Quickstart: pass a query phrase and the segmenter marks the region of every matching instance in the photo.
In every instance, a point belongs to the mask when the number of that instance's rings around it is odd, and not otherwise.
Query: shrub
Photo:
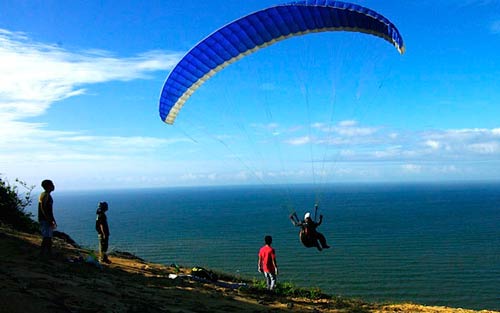
[[[251,285],[253,289],[260,291],[265,291],[266,289],[266,284],[265,280],[253,278],[252,283]]]
[[[274,292],[277,295],[287,297],[301,297],[313,300],[322,299],[328,299],[331,297],[328,295],[323,293],[320,289],[316,287],[310,288],[305,288],[299,287],[294,284],[290,282],[284,281],[286,282],[278,282],[276,288]],[[265,280],[259,279],[254,278],[247,289],[251,292],[258,294],[267,293]]]
[[[18,230],[33,233],[39,232],[39,224],[32,219],[33,215],[25,210],[32,202],[31,193],[35,186],[29,186],[24,182],[18,179],[14,180],[16,184],[12,185],[4,179],[0,177],[0,222],[9,225]],[[22,195],[20,194],[19,187],[23,188],[27,191]]]

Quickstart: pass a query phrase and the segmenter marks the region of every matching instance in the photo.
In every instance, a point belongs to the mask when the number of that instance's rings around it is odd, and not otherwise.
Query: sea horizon
[[[86,192],[119,191],[147,190],[184,189],[199,188],[203,189],[212,188],[263,188],[278,188],[301,187],[307,187],[318,188],[328,186],[353,186],[357,185],[362,186],[381,186],[385,185],[389,186],[394,185],[398,186],[415,185],[437,185],[444,186],[449,185],[453,186],[455,185],[472,186],[481,184],[486,185],[500,185],[500,179],[496,180],[492,179],[484,179],[456,180],[407,180],[396,181],[392,180],[389,181],[377,180],[367,182],[365,181],[351,181],[333,182],[319,183],[301,182],[263,183],[237,184],[233,183],[229,184],[204,184],[182,185],[169,185],[147,186],[129,186],[109,187],[105,186],[84,188],[65,188],[60,186],[56,186],[56,192],[68,193],[81,191]]]

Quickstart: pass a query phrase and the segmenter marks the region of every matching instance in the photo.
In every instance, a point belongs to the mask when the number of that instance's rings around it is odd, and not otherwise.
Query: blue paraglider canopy
[[[188,98],[207,80],[225,67],[249,54],[274,43],[295,36],[317,32],[336,31],[345,31],[365,33],[377,36],[391,43],[402,54],[405,50],[403,40],[398,30],[389,20],[373,10],[354,4],[337,1],[323,0],[305,0],[270,7],[250,14],[234,21],[215,31],[192,48],[178,63],[170,73],[163,87],[160,100],[159,110],[161,119],[168,124],[173,124],[178,113]]]

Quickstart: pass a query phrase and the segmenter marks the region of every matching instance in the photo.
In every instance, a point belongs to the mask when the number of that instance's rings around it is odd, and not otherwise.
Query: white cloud
[[[495,154],[500,154],[500,143],[498,142],[483,142],[479,143],[474,143],[469,145],[468,147],[471,152],[479,154],[484,154],[488,155]]]
[[[332,133],[347,137],[353,137],[368,136],[372,135],[378,131],[378,128],[368,127],[359,127],[358,121],[352,120],[344,120],[335,125],[330,125],[323,123],[316,122],[310,126],[313,128],[319,130],[326,133]]]
[[[288,144],[296,146],[313,143],[313,154],[323,159],[338,162],[430,162],[445,163],[451,161],[462,161],[467,162],[494,157],[500,157],[500,132],[499,128],[488,129],[484,128],[473,128],[421,131],[395,131],[386,127],[366,127],[353,120],[348,120],[337,123],[333,127],[319,122],[311,124],[312,135],[303,132],[303,136],[297,136],[284,141]]]
[[[424,144],[432,149],[436,150],[440,148],[441,146],[441,145],[438,141],[432,140],[427,140]]]
[[[386,159],[384,160],[390,159],[394,159],[402,156],[402,153],[399,147],[390,147],[383,150],[378,150],[373,152],[372,154],[373,158],[378,159]]]
[[[356,136],[348,132],[340,133],[336,136],[327,136],[314,140],[315,145],[327,145],[341,146],[345,150],[349,151],[349,154],[337,152],[332,158],[348,161],[367,162],[375,161],[406,162],[446,162],[451,160],[456,161],[474,161],[491,157],[500,158],[500,138],[498,128],[488,129],[479,128],[424,131],[397,133],[391,130],[386,133],[384,128],[372,128],[378,130],[371,133],[358,132]],[[356,128],[364,128],[357,125]]]
[[[73,136],[69,137],[62,137],[54,139],[59,142],[66,143],[76,142],[80,144],[82,143],[86,143],[92,146],[103,147],[102,149],[120,150],[125,148],[127,151],[136,150],[142,150],[149,148],[157,148],[163,145],[184,142],[190,142],[189,138],[172,138],[168,139],[162,138],[145,137],[137,136],[128,137],[116,136]]]
[[[339,134],[345,136],[353,137],[368,136],[375,134],[377,132],[377,128],[367,127],[360,127],[358,126],[358,122],[353,120],[348,120],[350,121],[343,121],[339,123],[338,127],[335,127],[335,131]]]
[[[399,136],[399,134],[397,133],[391,133],[388,135],[388,139],[389,138],[393,140],[397,139]]]
[[[362,136],[366,136],[373,135],[376,131],[377,133],[377,129],[373,128],[365,127],[358,127],[351,126],[347,127],[339,127],[335,128],[335,131],[339,134],[345,136],[353,137]]]
[[[82,86],[111,81],[126,81],[141,78],[146,78],[148,73],[171,68],[181,56],[177,53],[169,54],[162,51],[150,51],[132,57],[122,58],[117,57],[108,52],[98,51],[74,52],[62,49],[56,46],[32,41],[24,34],[0,29],[0,113],[2,119],[17,120],[42,114],[55,102],[87,92]]]
[[[359,124],[358,123],[358,122],[354,120],[344,120],[346,121],[342,121],[337,125],[340,127],[353,127]]]
[[[317,122],[315,124],[314,122],[311,126],[311,127],[316,129],[320,129],[320,130],[325,128],[326,126],[327,128],[327,125],[323,123]]]
[[[208,173],[190,173],[182,174],[179,178],[179,180],[190,184],[196,184],[200,182],[200,181],[204,181],[206,185],[208,181],[209,182],[212,182],[221,180],[220,174],[216,173],[210,172]]]
[[[421,165],[413,164],[404,164],[400,167],[402,168],[404,172],[411,173],[419,173],[422,171],[422,167]]]
[[[12,122],[22,125],[26,125],[22,133],[17,132],[11,136],[0,136],[0,144],[8,153],[4,152],[0,154],[0,164],[10,164],[15,163],[19,165],[24,162],[29,163],[33,163],[51,161],[62,161],[67,160],[80,161],[85,160],[124,159],[127,157],[137,158],[146,153],[160,150],[172,144],[184,142],[192,142],[187,138],[158,138],[135,136],[131,137],[119,136],[93,136],[80,133],[71,132],[51,131],[37,128],[36,124],[32,124],[17,122]],[[2,134],[9,133],[0,128]]]
[[[121,171],[126,173],[132,171],[137,175],[138,168],[148,172],[153,163],[146,161],[148,153],[152,155],[172,144],[182,142],[190,142],[185,138],[155,138],[143,136],[99,136],[78,130],[52,130],[50,124],[29,122],[27,118],[39,116],[46,112],[55,102],[84,94],[92,85],[113,81],[127,81],[147,78],[151,72],[170,69],[182,55],[178,53],[167,53],[163,51],[150,51],[129,57],[119,57],[110,52],[100,50],[70,51],[53,45],[32,41],[26,34],[0,29],[0,167],[4,173],[27,179],[48,172],[55,176],[71,173],[70,179],[78,180],[78,175],[117,175]]]
[[[271,133],[273,136],[277,136],[281,134],[280,125],[277,123],[271,123],[265,124],[257,123],[254,123],[250,124],[250,127],[259,131],[264,131],[267,135],[267,133]]]
[[[286,141],[286,143],[293,145],[301,145],[308,144],[310,141],[311,143],[311,138],[308,136],[302,136],[304,137],[293,138]]]
[[[498,128],[491,129],[475,128],[469,129],[461,129],[438,131],[424,133],[420,136],[424,142],[424,146],[430,147],[435,150],[441,150],[441,153],[445,153],[449,156],[454,156],[462,159],[484,155],[496,155],[500,154],[500,137]]]
[[[276,123],[270,123],[266,124],[258,123],[252,123],[249,125],[253,128],[262,129],[269,129],[273,130],[279,127],[280,126]]]

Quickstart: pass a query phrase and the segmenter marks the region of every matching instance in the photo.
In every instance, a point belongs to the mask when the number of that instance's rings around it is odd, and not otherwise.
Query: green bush
[[[310,288],[306,288],[298,287],[292,283],[289,282],[277,283],[276,293],[289,297],[302,297],[314,300],[318,299],[327,298],[328,296],[322,293],[321,289],[316,287]]]
[[[251,283],[252,289],[254,289],[258,291],[265,291],[267,287],[266,288],[266,284],[265,280],[253,278]]]
[[[29,186],[24,182],[18,179],[14,180],[16,184],[12,185],[4,179],[0,177],[0,222],[9,225],[18,230],[33,233],[39,232],[39,224],[32,219],[33,215],[25,210],[32,202],[31,195],[34,186]],[[21,195],[19,188],[21,187],[25,189],[25,193]]]
[[[331,297],[323,293],[320,289],[316,287],[310,288],[305,288],[299,287],[290,282],[284,281],[286,282],[278,282],[275,291],[274,289],[274,294],[281,296],[288,297],[300,297],[307,298],[312,300],[323,299],[328,299]],[[257,294],[266,293],[266,284],[265,280],[259,279],[254,278],[250,284],[249,291]]]

